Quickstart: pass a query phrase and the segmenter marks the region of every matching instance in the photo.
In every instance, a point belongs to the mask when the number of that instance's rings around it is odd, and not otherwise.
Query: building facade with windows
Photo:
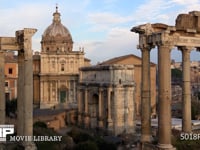
[[[4,69],[5,75],[5,96],[6,100],[12,100],[17,98],[17,87],[18,71],[18,66],[17,59],[13,52],[9,52],[5,53],[5,71]]]
[[[37,94],[35,94],[36,97],[40,97],[40,108],[52,108],[50,107],[57,108],[55,107],[61,108],[65,108],[69,106],[72,107],[76,104],[76,92],[79,75],[79,68],[85,66],[89,65],[89,60],[84,58],[84,52],[83,48],[78,51],[73,51],[73,42],[72,37],[68,29],[61,23],[60,14],[56,6],[56,11],[53,15],[53,21],[51,25],[47,27],[42,36],[41,44],[40,65],[39,78],[35,77],[35,85],[34,89]],[[37,83],[39,79],[39,86]],[[34,99],[37,100],[37,98]]]

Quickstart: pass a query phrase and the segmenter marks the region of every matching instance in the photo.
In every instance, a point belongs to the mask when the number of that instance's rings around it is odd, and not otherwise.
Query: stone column
[[[125,94],[124,99],[124,127],[126,134],[129,130],[129,87],[128,86],[124,87],[125,91],[124,89],[124,96]]]
[[[5,57],[4,52],[0,51],[0,124],[5,124],[5,75],[4,71],[5,67]]]
[[[81,110],[82,106],[82,101],[81,94],[81,90],[80,89],[77,91],[78,95],[78,123],[81,127],[82,123],[82,118],[81,113],[82,115],[82,108]]]
[[[21,81],[22,79],[22,82],[19,81],[18,88],[19,86],[18,93],[19,94],[21,94],[19,98],[18,99],[18,126],[23,126],[18,128],[18,134],[21,135],[19,134],[26,136],[32,136],[33,134],[33,70],[33,66],[32,61],[33,63],[32,56],[32,46],[31,39],[34,34],[36,31],[36,29],[30,29],[26,28],[22,30],[16,32],[17,41],[19,45],[20,50],[19,53],[19,63],[21,63],[19,69],[19,75]],[[23,144],[26,150],[27,149],[31,149],[35,150],[36,148],[33,142],[24,142]]]
[[[73,102],[76,103],[77,102],[76,91],[76,80],[73,80],[73,100],[74,98]]]
[[[98,120],[98,124],[99,128],[103,128],[103,124],[102,111],[102,90],[103,89],[99,88],[99,93],[98,106],[99,106],[98,109],[99,113]]]
[[[18,50],[18,80],[17,95],[18,95],[17,102],[17,125],[18,123],[17,128],[17,134],[20,135],[24,135],[24,77],[25,79],[24,74],[24,53],[21,49],[19,52]]]
[[[87,128],[89,128],[89,119],[88,106],[88,90],[86,86],[84,93],[84,97],[85,107],[84,115],[85,115],[84,121],[86,129]]]
[[[32,56],[32,46],[31,39],[34,34],[37,31],[34,29],[24,29],[24,39],[26,39],[23,44],[24,52],[25,56],[24,54],[25,61],[24,59],[24,135],[30,136],[33,135],[33,68],[32,68],[33,66],[32,61],[33,63]]]
[[[57,105],[58,103],[58,83],[59,82],[55,81],[55,99]]]
[[[110,131],[111,127],[112,129],[113,123],[111,116],[111,110],[112,112],[111,107],[111,89],[109,86],[107,89],[107,103],[108,107],[107,114],[107,118],[108,128]]]
[[[67,90],[68,94],[68,103],[71,103],[72,102],[71,91],[71,81],[73,80],[69,80],[68,83],[68,92]]]
[[[49,100],[50,104],[54,103],[53,100],[52,95],[53,97],[52,90],[52,81],[49,81]]]
[[[158,147],[160,150],[164,150],[173,149],[173,147],[171,144],[171,70],[170,65],[171,57],[170,59],[171,46],[165,45],[159,45],[158,48],[158,76],[159,74],[158,81],[159,85],[158,102],[158,109],[159,107],[158,116]]]
[[[142,64],[141,83],[142,87],[141,92],[141,142],[150,142],[151,140],[151,99],[150,92],[151,94],[150,87],[150,51],[151,49],[147,46],[141,48],[142,56]]]
[[[182,47],[178,48],[182,51],[182,61],[183,65],[182,67],[183,75],[183,79],[182,96],[182,111],[183,115],[182,120],[182,131],[188,133],[192,131],[191,122],[191,94],[190,77],[190,52],[192,49],[192,47]]]

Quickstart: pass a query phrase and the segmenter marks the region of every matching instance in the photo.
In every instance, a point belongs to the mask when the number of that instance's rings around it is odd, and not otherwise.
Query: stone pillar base
[[[107,128],[108,134],[113,134],[114,130],[113,127],[113,123],[112,119],[108,119],[107,121],[108,127]]]
[[[153,141],[153,137],[150,135],[146,135],[148,134],[144,135],[141,135],[140,141],[143,143],[144,142],[149,142]]]
[[[101,129],[103,129],[103,119],[101,117],[98,121],[98,127]]]
[[[84,124],[85,128],[89,128],[89,123],[90,125],[89,120],[89,116],[85,116],[84,120]]]
[[[23,142],[22,144],[24,148],[24,150],[37,150],[37,148],[34,142]]]
[[[78,125],[81,126],[82,124],[82,119],[81,115],[78,115]]]
[[[157,150],[175,150],[177,149],[170,144],[158,144],[157,146]]]

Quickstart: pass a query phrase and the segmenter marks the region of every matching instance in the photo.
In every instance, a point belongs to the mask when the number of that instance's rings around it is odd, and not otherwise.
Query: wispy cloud
[[[93,41],[86,41],[80,44],[85,45],[86,57],[91,58],[92,58],[92,63],[94,64],[101,61],[114,57],[123,55],[133,53],[139,56],[140,56],[140,51],[136,49],[136,46],[138,42],[138,35],[135,34],[131,32],[129,28],[112,28],[109,32],[107,36],[103,41],[99,42]]]

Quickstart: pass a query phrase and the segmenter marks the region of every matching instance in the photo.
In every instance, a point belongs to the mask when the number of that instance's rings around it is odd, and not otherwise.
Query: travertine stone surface
[[[117,135],[123,133],[134,133],[135,124],[134,120],[135,112],[135,108],[134,110],[135,105],[134,92],[135,86],[133,76],[134,78],[134,69],[133,65],[96,65],[98,66],[84,67],[80,69],[81,73],[79,85],[79,91],[85,91],[84,96],[80,97],[80,105],[85,107],[79,107],[79,117],[85,119],[83,120],[79,119],[79,121],[82,121],[85,127],[88,127],[94,129],[98,128],[106,131],[111,134]]]
[[[2,57],[3,50],[9,50],[18,51],[18,56],[19,54],[18,61],[19,65],[18,66],[18,75],[19,77],[18,82],[18,86],[17,90],[18,94],[17,109],[18,113],[17,120],[17,135],[32,136],[33,134],[33,84],[32,53],[32,37],[37,30],[35,29],[29,28],[25,28],[22,30],[16,31],[16,37],[1,37],[0,40],[0,53]],[[5,116],[5,112],[1,112],[1,116],[0,120],[4,121]],[[4,60],[0,57],[1,64],[0,69],[3,69],[4,65]],[[5,82],[2,77],[5,75],[1,75],[1,82]],[[2,102],[1,106],[5,106],[5,97],[3,103]],[[25,145],[25,149],[31,149],[26,146]],[[6,90],[4,88],[4,87],[0,89]],[[4,93],[2,94],[1,92],[1,95],[5,95]],[[2,84],[0,85],[4,85],[4,83]]]
[[[183,82],[182,99],[182,106],[183,112],[182,127],[182,131],[188,133],[192,132],[191,119],[191,95],[190,74],[190,53],[193,48],[194,47],[179,47],[179,48],[182,52],[182,60],[183,64],[182,68],[183,72]]]

